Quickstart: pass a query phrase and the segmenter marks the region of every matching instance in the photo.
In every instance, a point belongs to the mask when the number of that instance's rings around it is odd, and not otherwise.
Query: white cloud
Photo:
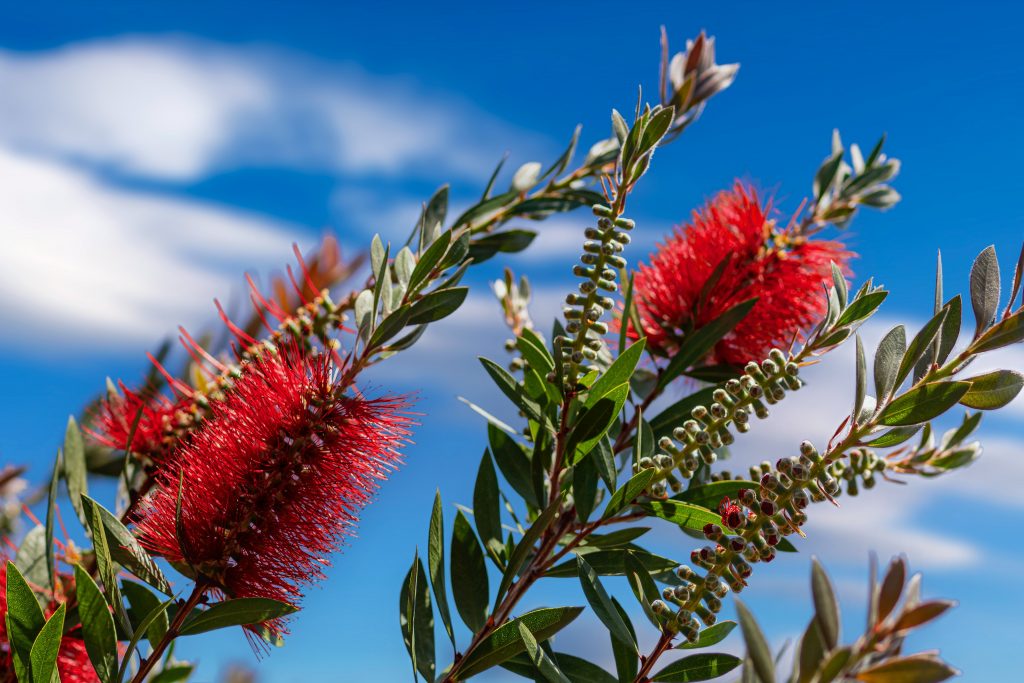
[[[183,324],[194,324],[211,316],[211,297],[239,291],[244,269],[279,267],[289,259],[291,242],[299,236],[292,225],[204,204],[109,187],[84,172],[0,150],[0,230],[4,237],[0,258],[0,338],[4,343],[47,347],[59,343],[62,349],[132,346],[153,342]]]
[[[240,164],[250,164],[393,175],[452,173],[480,175],[490,170],[508,144],[525,153],[539,146],[533,138],[465,102],[423,88],[404,78],[371,76],[356,66],[327,65],[266,48],[227,46],[192,38],[147,36],[107,39],[73,44],[49,51],[26,53],[0,51],[0,119],[0,142],[21,150],[71,159],[157,179],[178,181],[198,178]]]

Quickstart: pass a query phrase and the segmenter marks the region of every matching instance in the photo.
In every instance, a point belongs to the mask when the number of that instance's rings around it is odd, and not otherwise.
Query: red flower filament
[[[675,231],[650,257],[650,265],[640,265],[634,281],[637,309],[648,347],[667,356],[683,343],[687,334],[708,324],[734,306],[757,296],[758,302],[736,328],[716,345],[707,361],[738,365],[763,358],[773,346],[787,346],[796,334],[811,327],[825,310],[820,284],[831,281],[831,261],[844,268],[851,256],[842,243],[811,239],[794,230],[779,230],[770,216],[770,203],[763,205],[754,190],[738,182],[732,190],[720,192],[703,209],[694,212],[691,223]],[[640,336],[634,328],[629,330],[632,338]]]
[[[172,402],[161,394],[148,398],[132,391],[120,384],[124,396],[112,396],[104,401],[95,430],[89,430],[90,434],[100,443],[108,447],[131,452],[158,461],[172,449],[174,440],[174,430],[177,424],[179,412],[187,409],[187,401]]]
[[[302,597],[302,586],[321,577],[329,555],[350,532],[362,507],[370,501],[380,481],[399,463],[398,449],[407,441],[409,419],[403,412],[407,405],[404,399],[389,397],[372,400],[344,393],[329,358],[289,352],[269,353],[248,365],[224,400],[211,403],[211,415],[175,454],[160,474],[160,488],[144,503],[138,528],[142,544],[171,561],[188,564],[206,583],[230,597],[265,597],[296,604]],[[176,516],[180,484],[180,522]],[[273,630],[281,630],[280,624],[267,624]]]

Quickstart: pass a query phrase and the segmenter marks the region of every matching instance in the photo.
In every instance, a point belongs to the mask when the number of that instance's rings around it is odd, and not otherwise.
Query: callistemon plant
[[[857,333],[888,296],[871,278],[853,288],[843,231],[863,209],[889,209],[901,198],[889,184],[900,170],[878,142],[867,154],[833,134],[831,152],[814,174],[811,196],[789,215],[754,185],[739,182],[711,197],[638,264],[629,244],[652,229],[627,216],[630,197],[668,145],[696,123],[710,101],[734,82],[739,65],[716,63],[714,40],[701,34],[672,58],[664,35],[657,101],[611,117],[612,131],[577,161],[578,130],[553,164],[525,163],[500,190],[501,165],[485,184],[481,199],[450,219],[446,186],[429,198],[409,236],[374,237],[363,256],[345,258],[331,237],[263,289],[250,277],[252,313],[230,318],[218,303],[227,335],[180,333],[182,354],[161,347],[142,382],[109,384],[69,425],[49,483],[45,519],[21,537],[14,537],[23,468],[0,471],[3,535],[13,557],[1,574],[0,677],[5,681],[179,681],[193,673],[176,638],[241,626],[259,651],[280,645],[302,625],[301,600],[357,526],[360,512],[402,460],[419,421],[410,399],[366,386],[361,372],[412,347],[427,328],[457,311],[468,295],[461,279],[471,266],[527,249],[536,233],[509,221],[535,221],[580,208],[581,250],[562,316],[546,336],[530,314],[530,282],[507,269],[493,287],[511,334],[506,361],[482,360],[482,375],[492,379],[520,417],[512,426],[473,406],[485,418],[487,443],[469,502],[447,526],[439,493],[428,519],[425,552],[408,548],[414,560],[398,593],[398,628],[369,638],[403,638],[415,680],[459,682],[498,667],[531,680],[577,683],[703,681],[735,672],[743,682],[932,682],[957,673],[934,653],[905,654],[905,635],[947,611],[951,602],[921,599],[920,577],[908,577],[906,559],[893,559],[880,581],[872,565],[865,632],[852,642],[842,639],[836,593],[821,563],[811,562],[810,620],[791,657],[781,660],[738,595],[780,554],[798,552],[811,514],[845,514],[826,505],[895,480],[951,474],[981,456],[981,445],[970,440],[982,413],[968,411],[959,425],[937,439],[930,422],[962,405],[974,411],[1001,409],[1024,387],[1019,368],[973,373],[976,357],[1024,341],[1023,251],[1004,298],[995,249],[985,249],[972,266],[968,298],[944,296],[940,267],[932,316],[917,333],[893,326],[871,357]],[[804,369],[849,341],[855,349],[854,392],[828,443],[808,442],[794,425],[792,446],[737,475],[722,468],[729,446],[772,416],[773,406],[804,386]],[[610,635],[568,653],[559,634],[588,608]],[[680,528],[684,551],[663,556],[640,545],[651,524]],[[55,539],[62,479],[86,543]],[[523,609],[537,583],[561,581],[566,605]],[[106,505],[88,495],[91,477],[115,477],[118,494]],[[744,655],[702,651],[722,643],[739,624]],[[973,311],[974,326],[962,331],[965,300]],[[731,600],[739,622],[717,617]],[[435,646],[442,631],[452,651]]]

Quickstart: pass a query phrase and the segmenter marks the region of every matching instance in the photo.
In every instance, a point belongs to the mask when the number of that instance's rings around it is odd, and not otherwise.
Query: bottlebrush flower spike
[[[83,640],[79,637],[69,634],[62,638],[57,660],[57,667],[61,683],[99,683],[99,679],[91,663]],[[16,681],[11,651],[6,628],[7,604],[6,596],[7,574],[7,558],[0,554],[0,682]],[[44,610],[47,619],[59,606],[54,600]],[[73,579],[69,576],[61,576],[61,584],[73,586]],[[72,632],[82,630],[79,624]]]
[[[171,561],[189,565],[199,578],[229,597],[265,597],[296,604],[302,597],[302,586],[322,577],[322,570],[343,537],[351,533],[360,509],[370,501],[380,481],[399,463],[399,449],[408,439],[407,400],[393,396],[369,400],[339,384],[336,368],[326,355],[309,355],[287,347],[279,353],[268,353],[247,365],[231,392],[222,400],[211,403],[211,414],[161,471],[158,490],[143,504],[138,527],[140,539],[147,548]],[[266,625],[280,633],[280,622]],[[180,481],[180,519],[177,514]]]
[[[704,326],[735,305],[757,296],[758,302],[742,322],[715,346],[708,361],[739,365],[764,356],[773,346],[786,346],[795,334],[810,327],[825,310],[820,291],[822,282],[831,282],[831,261],[844,268],[852,255],[840,242],[811,239],[796,229],[778,229],[771,215],[770,202],[762,203],[755,190],[738,181],[732,190],[720,192],[702,209],[694,212],[691,223],[675,231],[650,257],[650,265],[640,265],[634,284],[637,309],[648,347],[668,356],[685,338],[686,333]],[[722,274],[714,281],[713,276],[720,266]],[[631,327],[630,337],[641,336]]]
[[[179,421],[179,416],[188,408],[189,402],[184,399],[174,402],[159,394],[147,397],[129,390],[124,384],[119,384],[123,395],[113,395],[104,400],[95,429],[90,429],[89,433],[100,443],[108,447],[131,452],[146,457],[155,462],[162,460],[174,444],[173,432]]]

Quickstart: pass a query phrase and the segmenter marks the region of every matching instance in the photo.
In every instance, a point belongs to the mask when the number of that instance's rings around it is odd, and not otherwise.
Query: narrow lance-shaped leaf
[[[47,621],[36,637],[30,651],[32,682],[46,683],[59,679],[56,669],[57,658],[59,653],[62,639],[67,604],[61,603]]]
[[[715,679],[733,670],[741,664],[742,660],[732,654],[718,653],[701,653],[685,657],[670,664],[655,674],[651,680],[657,683],[687,683]]]
[[[558,607],[533,610],[499,627],[462,660],[457,671],[452,675],[452,680],[465,680],[503,662],[526,649],[519,628],[519,623],[524,623],[539,642],[546,640],[570,623],[583,611],[583,607]]]
[[[497,478],[489,451],[485,450],[479,467],[473,495],[473,515],[477,531],[486,550],[497,562],[501,558],[500,550],[502,546],[502,533]]]
[[[753,664],[753,669],[762,683],[774,683],[775,679],[774,661],[767,640],[750,611],[742,601],[736,599],[736,608],[748,655]]]
[[[928,383],[911,390],[892,401],[881,413],[881,424],[888,426],[907,426],[926,422],[943,413],[958,402],[967,392],[971,386],[970,382],[954,381]]]
[[[45,617],[36,597],[16,565],[8,560],[6,567],[6,631],[13,663],[18,680],[30,681],[31,659],[31,649],[37,635],[45,624]]]
[[[906,334],[904,326],[898,324],[884,336],[879,344],[874,360],[874,383],[877,400],[880,406],[885,402],[895,388],[896,380],[900,363],[906,352]]]
[[[835,648],[839,640],[840,625],[839,606],[830,579],[821,565],[815,557],[812,561],[812,577],[811,581],[812,593],[815,609],[815,617],[826,647],[830,649]]]
[[[464,623],[474,632],[479,631],[485,624],[488,616],[489,594],[489,582],[484,557],[476,537],[464,515],[459,511],[456,516],[452,534],[451,549],[451,567],[452,589],[456,607]]]
[[[433,611],[431,607],[426,575],[422,563],[417,554],[403,584],[400,594],[400,623],[404,641],[411,658],[414,669],[429,682],[434,680],[435,656],[433,632],[434,628]]]
[[[84,445],[81,432],[74,418],[69,416],[66,430],[63,451],[63,462],[64,474],[68,490],[68,494],[71,504],[83,526],[88,527],[88,517],[82,503],[81,497],[88,493],[87,480],[87,471]]]
[[[534,666],[541,674],[548,683],[571,683],[567,677],[563,674],[556,664],[539,645],[529,628],[524,622],[518,620],[517,624],[525,647],[526,652]]]
[[[989,246],[979,254],[972,267],[970,278],[970,294],[976,321],[975,337],[979,336],[993,321],[998,308],[1000,289],[1000,277],[998,260],[994,246]]]
[[[118,667],[117,637],[114,622],[108,605],[98,587],[89,574],[77,564],[74,569],[79,618],[82,624],[82,635],[90,661],[101,681],[105,683],[115,680]]]
[[[603,587],[597,574],[590,566],[582,556],[577,556],[577,561],[580,581],[585,595],[595,613],[616,640],[630,648],[638,655],[639,653],[636,642],[612,603],[610,597]]]
[[[298,608],[288,603],[267,598],[248,597],[230,599],[215,603],[207,609],[197,610],[190,614],[181,627],[180,635],[184,636],[195,635],[228,627],[252,625],[287,616],[296,612]]]
[[[428,564],[431,584],[439,613],[446,631],[451,641],[453,649],[457,648],[452,625],[447,596],[444,562],[444,529],[442,503],[439,489],[435,495],[429,526],[428,537]]]
[[[1024,385],[1024,374],[1014,370],[998,370],[967,379],[971,386],[960,400],[963,405],[981,410],[990,410],[1004,407],[1017,397]]]

